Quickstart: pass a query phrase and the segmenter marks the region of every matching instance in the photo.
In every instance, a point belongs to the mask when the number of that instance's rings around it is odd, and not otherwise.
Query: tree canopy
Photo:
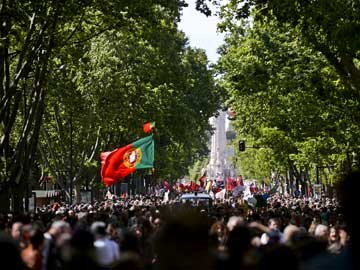
[[[263,151],[253,150],[240,154],[242,167],[245,172],[253,171],[254,166],[265,163],[269,164],[262,177],[270,175],[271,171],[282,170],[283,174],[290,169],[299,176],[302,171],[314,172],[316,166],[324,164],[335,164],[339,172],[354,166],[359,166],[359,94],[358,76],[359,38],[354,34],[359,22],[358,5],[350,1],[314,1],[230,1],[222,9],[223,22],[219,27],[228,33],[224,46],[220,49],[221,55],[217,68],[222,86],[228,94],[228,103],[236,112],[235,126],[241,139],[245,138],[259,148],[267,149],[265,156]],[[258,166],[257,175],[262,171]]]
[[[112,1],[83,0],[79,1],[3,1],[0,5],[0,94],[0,150],[1,154],[0,173],[0,199],[7,204],[10,192],[14,200],[19,203],[31,185],[35,185],[41,174],[49,174],[60,187],[67,191],[70,182],[79,185],[91,175],[97,175],[94,180],[98,182],[100,169],[99,153],[127,144],[142,136],[142,125],[149,121],[156,121],[156,167],[158,177],[176,177],[183,175],[196,158],[207,154],[207,133],[210,129],[208,118],[213,115],[218,107],[220,93],[215,85],[205,52],[188,46],[186,37],[177,28],[181,12],[186,3],[180,0]]]

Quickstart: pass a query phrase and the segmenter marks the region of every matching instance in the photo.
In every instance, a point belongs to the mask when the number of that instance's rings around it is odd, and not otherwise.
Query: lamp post
[[[69,155],[69,171],[70,189],[70,205],[72,205],[73,199],[73,180],[72,171],[73,163],[72,165],[73,155],[73,137],[72,139],[73,135],[72,116],[72,110],[70,110],[70,138]]]

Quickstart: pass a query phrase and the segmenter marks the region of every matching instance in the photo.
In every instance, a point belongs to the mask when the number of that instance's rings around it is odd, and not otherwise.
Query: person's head
[[[14,223],[13,224],[11,230],[11,234],[12,238],[16,241],[20,241],[21,239],[21,231],[23,224],[20,222],[16,222]]]
[[[219,237],[220,237],[224,236],[226,227],[225,226],[222,221],[218,221],[216,222],[212,225],[210,229],[210,233],[211,235],[215,235]]]
[[[94,236],[91,232],[86,229],[82,228],[80,228],[75,230],[73,234],[71,239],[70,244],[73,250],[84,252],[93,250],[94,248]]]
[[[141,239],[143,236],[143,228],[141,224],[134,224],[130,229],[133,234],[139,239]]]
[[[117,229],[115,225],[116,224],[110,223],[107,226],[106,230],[107,234],[111,237],[110,238],[115,240],[116,239],[119,237],[119,234]]]
[[[26,245],[28,244],[30,240],[30,236],[32,229],[32,225],[30,224],[26,224],[21,227],[21,240],[25,246]]]
[[[104,237],[107,235],[106,228],[106,224],[104,222],[100,221],[95,221],[97,222],[92,223],[91,228],[91,232],[94,234],[95,238],[99,238]]]
[[[329,238],[329,243],[334,243],[339,241],[340,239],[338,229],[336,226],[331,226],[329,231],[329,235],[328,240]]]
[[[243,225],[244,223],[244,218],[239,216],[231,216],[228,221],[227,223],[227,227],[229,231],[231,231],[237,226]]]
[[[44,240],[44,236],[43,231],[39,230],[41,229],[33,228],[35,229],[31,229],[30,234],[30,243],[34,249],[40,249],[42,246]]]
[[[68,233],[71,231],[71,227],[70,227],[69,223],[66,222],[62,220],[58,220],[58,221],[53,222],[49,230],[49,232],[52,236],[56,238],[62,234],[64,233]]]
[[[291,242],[293,238],[294,235],[300,231],[300,228],[294,225],[290,224],[291,225],[286,226],[284,230],[284,241],[289,244],[291,244]]]
[[[347,229],[345,225],[341,225],[340,227],[339,225],[338,231],[339,235],[340,243],[343,247],[347,246],[349,243],[350,239]]]
[[[246,226],[242,225],[238,225],[233,228],[234,229],[229,232],[229,235],[226,243],[228,248],[229,255],[231,258],[238,259],[244,255],[251,247],[251,243],[252,237],[251,230]]]
[[[320,240],[325,241],[329,240],[328,239],[329,233],[329,229],[327,225],[319,224],[318,224],[315,229],[314,235],[316,235],[314,236]]]
[[[162,220],[163,224],[156,233],[154,244],[154,249],[157,255],[159,266],[158,270],[167,269],[175,270],[180,269],[210,269],[213,265],[214,262],[212,258],[209,245],[208,226],[208,221],[204,216],[194,210],[181,208],[177,209],[173,208]]]
[[[275,218],[270,218],[269,222],[268,223],[268,227],[272,230],[280,230],[280,223],[279,219]]]
[[[158,217],[154,219],[153,223],[155,228],[158,228],[161,224],[161,219]]]

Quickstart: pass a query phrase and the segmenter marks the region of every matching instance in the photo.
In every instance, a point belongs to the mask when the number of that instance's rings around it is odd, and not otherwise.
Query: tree
[[[360,38],[356,37],[360,29],[360,2],[348,0],[344,1],[338,0],[329,2],[325,0],[315,1],[302,1],[298,2],[289,0],[284,1],[280,0],[273,1],[253,0],[245,1],[230,1],[233,3],[243,3],[242,7],[235,12],[241,17],[248,17],[250,9],[254,6],[258,12],[256,13],[255,20],[268,19],[274,19],[282,24],[289,24],[294,28],[299,29],[302,38],[310,47],[319,52],[325,57],[330,65],[334,67],[349,94],[359,98],[360,90],[360,72],[358,63],[359,59],[358,53],[360,44]]]
[[[343,156],[351,149],[350,153],[357,153],[357,132],[359,124],[357,117],[358,113],[355,108],[360,103],[355,94],[350,94],[346,84],[342,83],[341,75],[325,55],[316,50],[303,36],[302,32],[289,23],[276,21],[271,17],[266,17],[256,7],[253,11],[254,19],[250,25],[238,18],[246,15],[246,5],[239,9],[235,1],[231,1],[223,13],[224,23],[220,26],[230,32],[221,51],[222,55],[218,65],[218,70],[221,75],[221,85],[227,90],[229,98],[227,102],[236,112],[239,116],[234,122],[239,134],[253,139],[256,145],[271,147],[274,159],[285,168],[290,168],[295,174],[299,178],[302,171],[311,169],[317,164],[335,161],[339,167],[344,160]],[[308,155],[308,145],[313,145],[314,154]],[[314,140],[320,143],[314,144]],[[304,152],[307,156],[304,160]]]
[[[117,37],[101,37],[102,41],[89,52],[91,61],[89,71],[83,77],[84,87],[90,90],[96,111],[97,122],[103,127],[101,132],[107,140],[102,143],[104,149],[114,148],[122,144],[126,144],[138,137],[143,136],[141,128],[142,124],[150,120],[156,122],[155,138],[158,143],[156,149],[156,168],[160,177],[167,178],[177,178],[186,173],[187,168],[196,158],[207,154],[207,138],[206,131],[211,130],[207,120],[216,110],[218,106],[219,94],[212,78],[212,73],[207,67],[207,59],[204,51],[194,50],[186,46],[186,39],[177,31],[171,31],[164,26],[165,29],[153,31],[153,36],[149,35],[149,28],[146,32],[140,28],[136,34],[124,33],[111,33]],[[142,32],[146,37],[139,42]],[[167,40],[166,46],[159,39]],[[114,132],[114,125],[119,128]],[[111,38],[112,42],[107,42]]]
[[[88,51],[91,45],[90,41],[102,34],[112,30],[129,27],[135,21],[145,27],[153,25],[160,26],[166,22],[165,17],[172,18],[172,22],[178,21],[181,9],[186,3],[177,0],[167,1],[158,0],[150,1],[106,1],[108,2],[83,0],[81,1],[49,2],[27,1],[3,1],[0,5],[0,38],[1,42],[0,51],[0,91],[1,95],[0,106],[0,123],[1,139],[0,144],[1,160],[0,199],[4,208],[8,208],[10,189],[14,196],[12,202],[20,204],[28,185],[32,166],[37,158],[36,150],[44,113],[47,103],[45,98],[53,85],[48,84],[49,80],[56,72],[57,68],[65,63],[71,63],[81,59],[84,52]],[[21,209],[22,205],[15,205],[15,209]],[[63,113],[62,108],[59,108],[59,116]]]
[[[185,174],[189,165],[196,159],[207,154],[207,133],[210,129],[208,118],[216,111],[219,101],[219,91],[215,86],[205,53],[188,47],[186,38],[177,29],[177,17],[160,9],[153,9],[155,21],[149,22],[143,18],[124,18],[121,28],[109,30],[94,37],[80,48],[72,47],[60,52],[54,60],[56,64],[67,63],[66,68],[53,73],[51,79],[51,92],[40,145],[42,156],[50,173],[57,179],[58,185],[68,190],[71,182],[77,186],[90,180],[85,178],[97,167],[95,181],[99,181],[100,162],[96,163],[100,151],[108,151],[127,144],[144,135],[142,131],[142,124],[148,121],[156,121],[155,139],[156,143],[156,173],[159,178],[175,179]]]

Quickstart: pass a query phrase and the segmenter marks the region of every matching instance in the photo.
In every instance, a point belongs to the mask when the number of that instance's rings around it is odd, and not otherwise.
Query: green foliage
[[[262,139],[255,142],[253,138],[249,137],[246,137],[247,148],[245,152],[239,152],[238,150],[235,159],[236,164],[238,169],[238,173],[246,179],[257,179],[261,181],[269,182],[269,178],[272,172],[279,172],[283,169],[277,160],[282,159],[279,157],[279,153],[275,153],[275,149],[269,148],[272,142],[270,138],[265,135]]]
[[[98,158],[101,150],[110,150],[131,142],[142,136],[142,125],[148,121],[156,121],[156,164],[160,177],[175,177],[185,174],[189,165],[207,153],[207,132],[210,128],[207,119],[215,113],[219,102],[219,91],[215,86],[205,53],[188,47],[186,37],[176,29],[181,11],[186,3],[180,0],[112,1],[83,0],[79,1],[5,1],[0,7],[0,13],[8,15],[0,18],[0,84],[1,102],[0,111],[1,139],[0,143],[1,163],[0,182],[27,183],[32,164],[41,164],[46,172],[53,176],[61,188],[67,188],[71,177],[79,185],[99,180],[100,163]],[[40,175],[32,175],[36,180]]]
[[[52,130],[52,142],[61,142],[57,148],[58,157],[50,161],[60,163],[69,176],[69,163],[63,157],[69,155],[70,138],[72,138],[73,149],[73,165],[77,172],[82,167],[82,176],[89,175],[86,171],[93,171],[85,160],[97,158],[101,151],[108,151],[125,145],[143,136],[142,125],[149,121],[156,121],[155,140],[156,145],[155,164],[157,174],[160,178],[175,179],[186,174],[188,166],[198,158],[207,155],[207,132],[210,128],[208,118],[216,111],[219,101],[219,93],[212,78],[212,72],[207,68],[208,61],[204,52],[187,47],[187,40],[177,29],[175,12],[168,13],[163,9],[154,9],[147,15],[154,19],[150,21],[145,17],[131,17],[127,14],[122,15],[122,27],[110,30],[94,37],[79,50],[70,48],[56,57],[54,64],[67,63],[65,69],[54,72],[54,78],[51,82],[51,93],[47,128]],[[56,124],[54,112],[57,106],[62,123]],[[58,125],[64,134],[61,140],[55,139],[60,135]],[[69,132],[69,122],[74,126],[72,136]],[[94,13],[93,19],[97,21],[99,17]],[[95,143],[99,139],[98,148],[95,150]],[[97,167],[100,172],[100,162]],[[99,133],[93,132],[99,129]],[[71,174],[76,175],[74,170]]]
[[[221,57],[216,68],[221,75],[220,84],[229,93],[227,102],[236,112],[237,117],[234,124],[238,133],[252,141],[261,148],[272,149],[266,156],[259,149],[240,154],[240,167],[244,174],[254,177],[264,177],[272,171],[282,170],[283,175],[288,168],[298,173],[304,170],[314,170],[316,164],[336,164],[339,169],[343,162],[358,163],[358,138],[359,122],[358,113],[359,99],[354,89],[357,80],[347,81],[342,76],[338,67],[331,62],[327,54],[312,43],[299,22],[294,28],[294,21],[300,22],[310,15],[295,19],[289,10],[281,14],[287,18],[281,20],[276,15],[274,20],[274,4],[280,11],[280,6],[290,8],[290,1],[267,1],[267,8],[258,1],[251,1],[254,5],[252,22],[248,23],[242,19],[249,16],[250,5],[240,7],[239,2],[251,3],[249,1],[231,1],[223,9],[223,22],[220,28],[229,31],[225,44],[221,49]],[[337,42],[332,40],[327,43],[325,38],[323,46],[341,46]],[[358,38],[347,36],[348,40]],[[265,171],[258,164],[268,168]],[[285,16],[292,17],[292,21]],[[349,157],[345,161],[344,156]],[[265,10],[259,9],[264,6]]]

